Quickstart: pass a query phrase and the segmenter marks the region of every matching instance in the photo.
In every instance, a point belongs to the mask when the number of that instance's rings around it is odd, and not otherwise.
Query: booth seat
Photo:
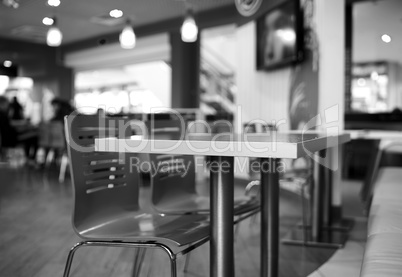
[[[370,209],[368,227],[368,237],[360,276],[364,277],[379,276],[401,276],[402,268],[402,167],[385,167],[380,169],[375,185],[373,196],[372,204]]]

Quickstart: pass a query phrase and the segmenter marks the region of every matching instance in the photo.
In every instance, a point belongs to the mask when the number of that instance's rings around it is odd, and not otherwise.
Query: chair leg
[[[307,182],[302,182],[301,187],[301,195],[302,213],[302,224],[303,242],[305,244],[307,244],[308,240],[307,230],[306,230],[308,226],[306,215],[307,209],[306,210],[304,191],[305,191],[305,187],[307,184]]]
[[[68,277],[70,272],[71,267],[74,255],[76,251],[77,250],[82,246],[86,245],[86,242],[83,241],[83,242],[78,243],[72,247],[69,253],[66,264],[64,272],[63,277]]]
[[[63,183],[65,179],[65,175],[68,164],[68,158],[66,154],[63,154],[61,160],[60,170],[59,175],[59,182],[62,183]]]
[[[45,167],[49,168],[48,167],[50,166],[54,159],[55,153],[53,149],[49,150],[49,151],[46,156],[45,163]]]
[[[174,254],[172,250],[168,247],[164,245],[161,244],[157,246],[168,254],[171,266],[171,276],[173,277],[177,277],[177,267],[176,254]]]
[[[188,253],[185,257],[185,263],[184,267],[183,272],[188,272],[188,269],[190,261],[191,255],[190,257],[191,253],[192,252]]]
[[[173,277],[177,277],[177,263],[175,255],[174,257],[170,259],[171,265],[171,276]]]
[[[168,254],[171,266],[171,277],[177,277],[177,267],[176,254],[167,246],[163,244],[153,243],[142,243],[144,244],[132,243],[114,242],[96,241],[83,241],[74,245],[71,249],[68,256],[64,273],[62,277],[68,277],[69,275],[75,251],[79,248],[83,246],[100,246],[123,247],[130,247],[137,248],[149,247],[158,248],[164,250]],[[144,252],[145,255],[145,249]]]
[[[144,248],[138,248],[135,254],[133,267],[132,272],[132,277],[136,277],[140,274],[144,259],[146,253],[146,249]]]

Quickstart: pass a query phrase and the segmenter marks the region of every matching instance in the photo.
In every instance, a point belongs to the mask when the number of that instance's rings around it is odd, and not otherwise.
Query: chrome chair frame
[[[71,267],[75,252],[80,248],[85,246],[118,247],[143,248],[154,248],[161,249],[168,255],[170,263],[171,269],[171,276],[177,276],[177,257],[182,256],[186,254],[205,243],[210,239],[206,238],[201,240],[189,247],[180,252],[176,253],[172,251],[170,247],[160,243],[141,243],[129,242],[97,241],[93,241],[89,240],[80,242],[75,245],[70,249],[66,264],[64,273],[62,277],[68,277],[70,273]],[[140,272],[136,271],[134,277]]]

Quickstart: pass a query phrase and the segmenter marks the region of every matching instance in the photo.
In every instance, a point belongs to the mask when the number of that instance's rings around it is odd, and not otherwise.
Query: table
[[[290,134],[274,132],[270,134],[190,134],[183,140],[144,139],[143,137],[137,136],[127,139],[108,138],[95,140],[95,151],[171,154],[198,155],[211,156],[211,162],[215,165],[210,167],[211,205],[211,232],[210,255],[210,277],[234,277],[233,221],[233,202],[234,190],[233,186],[234,174],[234,157],[252,157],[261,158],[261,277],[268,277],[278,276],[279,251],[279,182],[278,159],[285,158],[296,159],[303,156],[311,155],[315,152],[330,148],[349,141],[350,136],[346,134],[325,135],[321,134]]]
[[[345,134],[346,133],[350,134],[351,139],[369,139],[388,140],[401,140],[402,138],[402,131],[398,131],[378,130],[345,130]]]

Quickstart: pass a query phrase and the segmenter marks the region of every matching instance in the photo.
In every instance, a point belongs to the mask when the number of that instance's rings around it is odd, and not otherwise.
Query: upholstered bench
[[[360,276],[402,276],[402,167],[385,167],[380,169],[375,186],[372,203],[370,210],[368,226],[368,237]]]

